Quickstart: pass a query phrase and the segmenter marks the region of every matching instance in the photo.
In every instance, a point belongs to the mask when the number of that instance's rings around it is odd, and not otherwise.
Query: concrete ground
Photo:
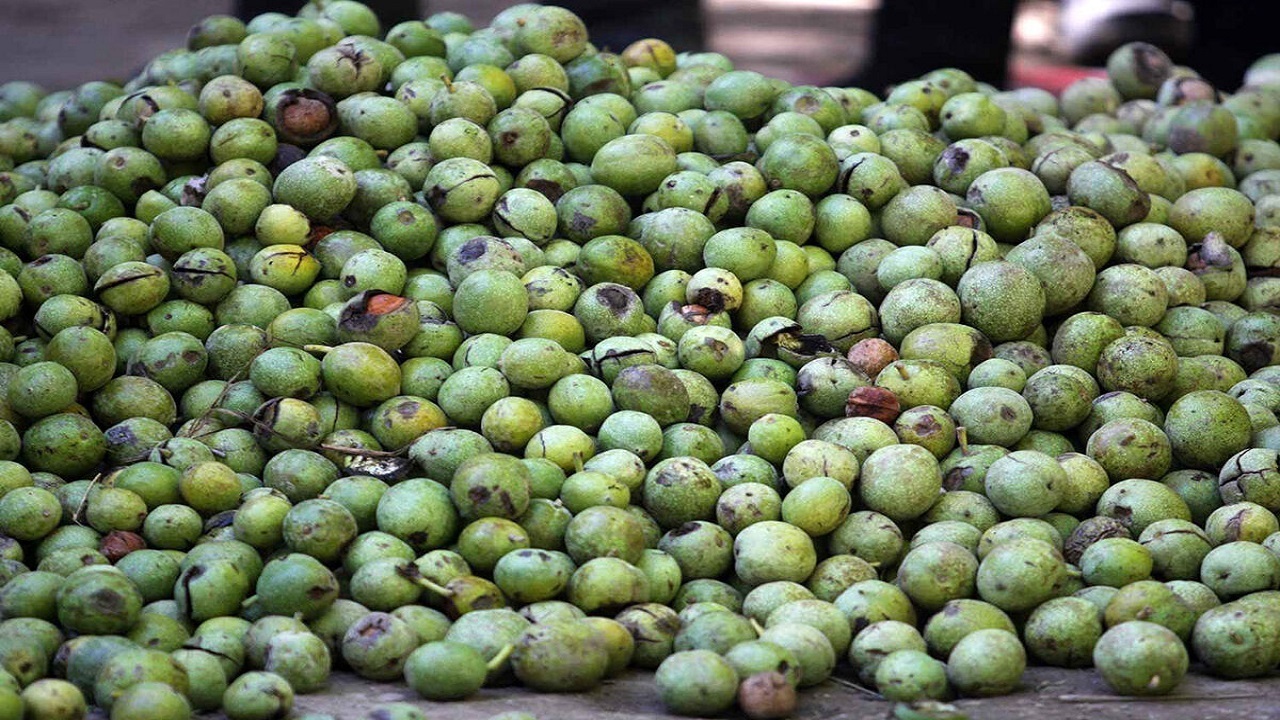
[[[960,700],[953,703],[972,720],[1239,720],[1271,720],[1280,718],[1280,679],[1234,681],[1228,682],[1192,674],[1170,696],[1146,701],[1112,694],[1095,671],[1030,668],[1025,675],[1021,691],[999,698]],[[586,694],[562,695],[536,694],[520,688],[486,689],[469,700],[452,703],[433,703],[420,700],[402,683],[371,683],[346,673],[335,674],[328,692],[297,697],[294,712],[328,713],[341,720],[362,720],[381,703],[409,702],[423,709],[429,720],[485,720],[495,714],[516,710],[532,713],[540,720],[663,720],[674,717],[664,712],[649,673],[635,671]],[[861,690],[831,680],[819,686],[802,692],[795,720],[855,720],[890,717],[892,705]]]
[[[187,31],[196,21],[210,14],[231,12],[233,0],[114,0],[110,2],[71,0],[0,0],[0,81],[27,80],[39,83],[51,90],[67,88],[86,81],[102,79],[125,79],[158,53],[184,45]]]

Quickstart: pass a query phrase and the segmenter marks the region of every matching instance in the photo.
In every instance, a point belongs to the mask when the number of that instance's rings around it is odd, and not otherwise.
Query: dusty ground
[[[1224,682],[1199,675],[1189,676],[1171,697],[1153,701],[1136,701],[1111,694],[1095,672],[1034,668],[1027,672],[1021,692],[1000,698],[956,701],[972,720],[1161,720],[1269,720],[1280,718],[1280,679]],[[648,673],[633,672],[586,695],[539,695],[519,688],[487,689],[468,701],[447,704],[419,701],[404,684],[372,684],[345,673],[335,675],[329,692],[298,697],[295,707],[297,711],[329,713],[340,720],[361,720],[380,703],[408,701],[422,708],[430,720],[484,720],[497,713],[515,710],[531,712],[541,720],[660,720],[674,717],[664,713]],[[830,681],[803,693],[795,720],[868,720],[888,717],[891,705],[850,687]]]

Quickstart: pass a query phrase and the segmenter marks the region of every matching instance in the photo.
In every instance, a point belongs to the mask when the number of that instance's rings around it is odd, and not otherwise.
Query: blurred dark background
[[[1267,22],[1256,14],[1264,4],[1235,0],[747,0],[702,0],[701,5],[683,0],[566,0],[564,4],[583,14],[597,44],[618,50],[636,36],[652,35],[673,40],[678,49],[705,48],[725,53],[739,65],[796,82],[858,84],[874,90],[944,65],[959,66],[992,83],[1010,86],[1034,85],[1058,89],[1081,76],[1095,74],[1110,50],[1126,41],[1140,39],[1156,43],[1227,90],[1236,88],[1247,62],[1280,45],[1267,40]],[[58,89],[91,79],[127,77],[150,57],[182,44],[188,27],[206,14],[236,12],[235,0],[0,0],[0,80],[29,79]],[[483,24],[512,0],[385,0],[421,15],[444,10],[461,12]],[[301,4],[266,0],[240,0],[247,11],[270,7],[292,9]]]

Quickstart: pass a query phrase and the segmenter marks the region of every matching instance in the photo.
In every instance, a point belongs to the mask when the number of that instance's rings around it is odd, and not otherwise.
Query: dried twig
[[[1141,702],[1194,702],[1249,699],[1256,698],[1258,693],[1239,693],[1204,695],[1131,696],[1080,694],[1072,694],[1060,695],[1055,698],[1058,702],[1069,703],[1118,703]]]
[[[83,525],[84,513],[91,493],[94,488],[104,478],[104,473],[98,472],[91,480],[80,502],[72,514],[72,521],[78,525]]]
[[[192,435],[186,435],[180,431],[179,436],[184,436],[196,439],[218,431],[213,429],[206,430],[202,427],[207,421],[212,420],[212,414],[216,411],[222,411],[239,417],[244,414],[220,407],[227,396],[232,386],[240,377],[243,370],[235,373],[230,377],[213,402],[195,420],[190,427],[201,431]]]
[[[882,700],[886,698],[877,692],[858,683],[842,678],[832,676],[828,679],[837,684],[852,689],[869,697]]]
[[[407,447],[392,451],[367,449],[363,448],[348,447],[326,444],[320,444],[318,447],[323,450],[331,451],[337,453],[357,456],[378,457],[403,457],[407,451]]]

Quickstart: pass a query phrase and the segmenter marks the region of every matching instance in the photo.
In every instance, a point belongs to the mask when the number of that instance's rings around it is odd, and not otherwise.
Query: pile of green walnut
[[[541,692],[587,691],[628,668],[652,669],[660,701],[676,714],[786,717],[803,689],[839,673],[900,702],[1015,692],[1027,663],[1095,668],[1117,693],[1147,695],[1174,690],[1194,659],[1220,678],[1266,676],[1280,665],[1280,54],[1259,59],[1229,96],[1145,43],[1117,49],[1103,77],[1078,80],[1057,97],[1036,88],[1002,92],[945,68],[888,90],[800,86],[737,69],[720,53],[679,53],[654,38],[613,53],[591,46],[581,19],[560,7],[516,4],[481,29],[448,12],[384,29],[368,7],[350,0],[315,0],[294,16],[209,17],[127,83],[91,82],[57,93],[16,81],[0,90],[0,720],[82,717],[93,704],[120,720],[173,720],[220,708],[230,720],[289,717],[296,694],[322,691],[335,667],[374,681],[402,681],[427,700],[459,699],[513,682]],[[420,718],[412,705],[394,705],[369,717]]]

